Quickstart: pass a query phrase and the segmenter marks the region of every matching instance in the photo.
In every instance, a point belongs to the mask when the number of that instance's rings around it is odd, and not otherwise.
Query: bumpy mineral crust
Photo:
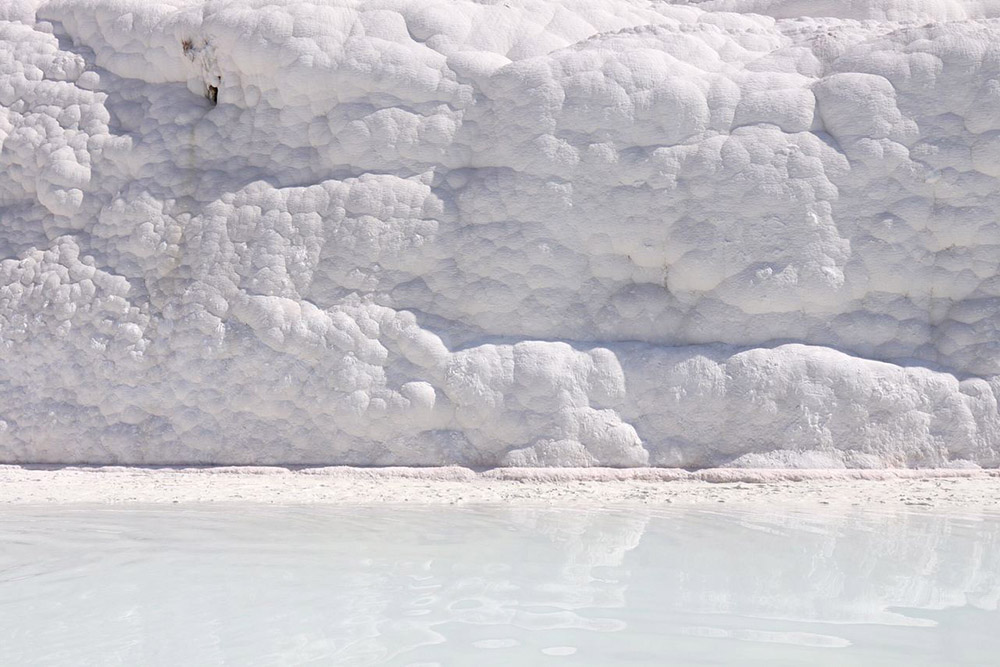
[[[638,0],[220,0],[9,0],[0,3],[0,436],[0,461],[154,464],[344,464],[359,465],[773,467],[997,467],[1000,459],[1000,8],[994,0],[716,0],[677,2]]]

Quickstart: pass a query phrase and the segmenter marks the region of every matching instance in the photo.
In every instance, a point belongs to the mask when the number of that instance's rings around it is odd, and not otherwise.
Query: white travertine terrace
[[[496,0],[221,0],[10,0],[0,3],[0,433],[0,462],[534,466],[959,467],[1000,466],[1000,33],[1000,0]]]

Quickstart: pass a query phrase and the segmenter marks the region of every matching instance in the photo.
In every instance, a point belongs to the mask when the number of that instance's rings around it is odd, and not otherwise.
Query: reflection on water
[[[542,665],[553,664],[844,665],[990,665],[1000,654],[1000,517],[988,515],[828,513],[628,508],[592,510],[514,507],[440,508],[289,508],[234,506],[223,508],[122,509],[9,508],[0,513],[0,665]]]

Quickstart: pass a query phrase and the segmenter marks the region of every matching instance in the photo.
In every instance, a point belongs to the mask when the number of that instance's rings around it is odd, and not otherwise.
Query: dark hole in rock
[[[208,85],[207,97],[213,105],[217,105],[218,95],[218,87],[216,86]]]

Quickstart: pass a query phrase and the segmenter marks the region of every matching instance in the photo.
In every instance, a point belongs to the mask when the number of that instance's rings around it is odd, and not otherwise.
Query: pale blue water
[[[1000,665],[1000,516],[933,513],[824,513],[687,509],[403,508],[262,507],[245,505],[157,509],[7,508],[0,510],[0,665],[170,665],[668,665]]]

